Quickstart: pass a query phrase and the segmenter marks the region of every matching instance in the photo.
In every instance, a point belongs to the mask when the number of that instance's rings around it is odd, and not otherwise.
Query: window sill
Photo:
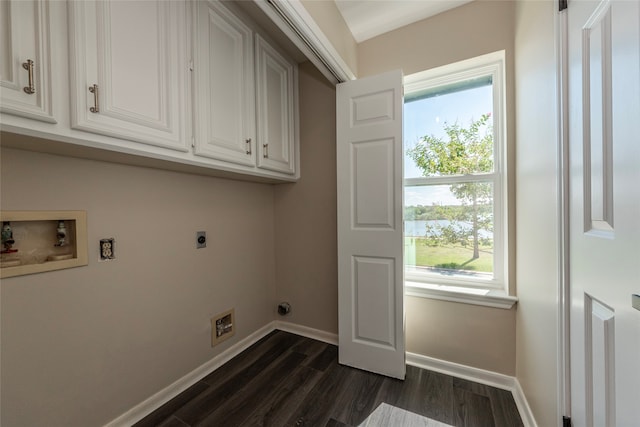
[[[505,309],[510,309],[517,303],[518,298],[513,296],[507,295],[504,291],[498,290],[466,288],[442,285],[436,285],[409,281],[405,281],[405,295],[448,301]]]

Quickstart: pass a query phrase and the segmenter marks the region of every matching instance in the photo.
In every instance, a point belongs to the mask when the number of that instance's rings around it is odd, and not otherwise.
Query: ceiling
[[[470,0],[342,0],[335,0],[337,6],[353,35],[358,43],[384,33],[438,14],[470,2]]]

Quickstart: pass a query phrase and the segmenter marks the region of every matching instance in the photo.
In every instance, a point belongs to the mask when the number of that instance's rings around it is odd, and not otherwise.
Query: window
[[[404,136],[404,164],[405,276],[408,288],[441,289],[485,296],[495,290],[507,295],[506,228],[506,155],[504,96],[504,52],[499,52],[405,77]]]

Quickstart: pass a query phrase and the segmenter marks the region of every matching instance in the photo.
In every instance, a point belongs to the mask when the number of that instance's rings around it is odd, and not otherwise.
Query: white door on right
[[[640,4],[639,0],[575,1],[568,2],[568,60],[570,175],[570,261],[571,312],[571,416],[574,426],[612,426],[631,427],[640,425],[640,312],[633,307],[633,294],[640,294]]]

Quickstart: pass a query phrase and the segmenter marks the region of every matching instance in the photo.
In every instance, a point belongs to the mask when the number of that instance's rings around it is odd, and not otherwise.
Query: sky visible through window
[[[439,137],[445,137],[444,124],[457,122],[465,128],[473,120],[478,120],[482,114],[493,112],[493,92],[491,84],[479,87],[413,101],[404,104],[404,150],[414,146],[423,136],[432,134]],[[451,194],[447,186],[425,186],[421,187],[405,187],[405,206],[423,205],[428,206],[436,202],[445,205],[459,205],[460,201]],[[422,177],[422,174],[410,157],[404,156],[404,178]]]

